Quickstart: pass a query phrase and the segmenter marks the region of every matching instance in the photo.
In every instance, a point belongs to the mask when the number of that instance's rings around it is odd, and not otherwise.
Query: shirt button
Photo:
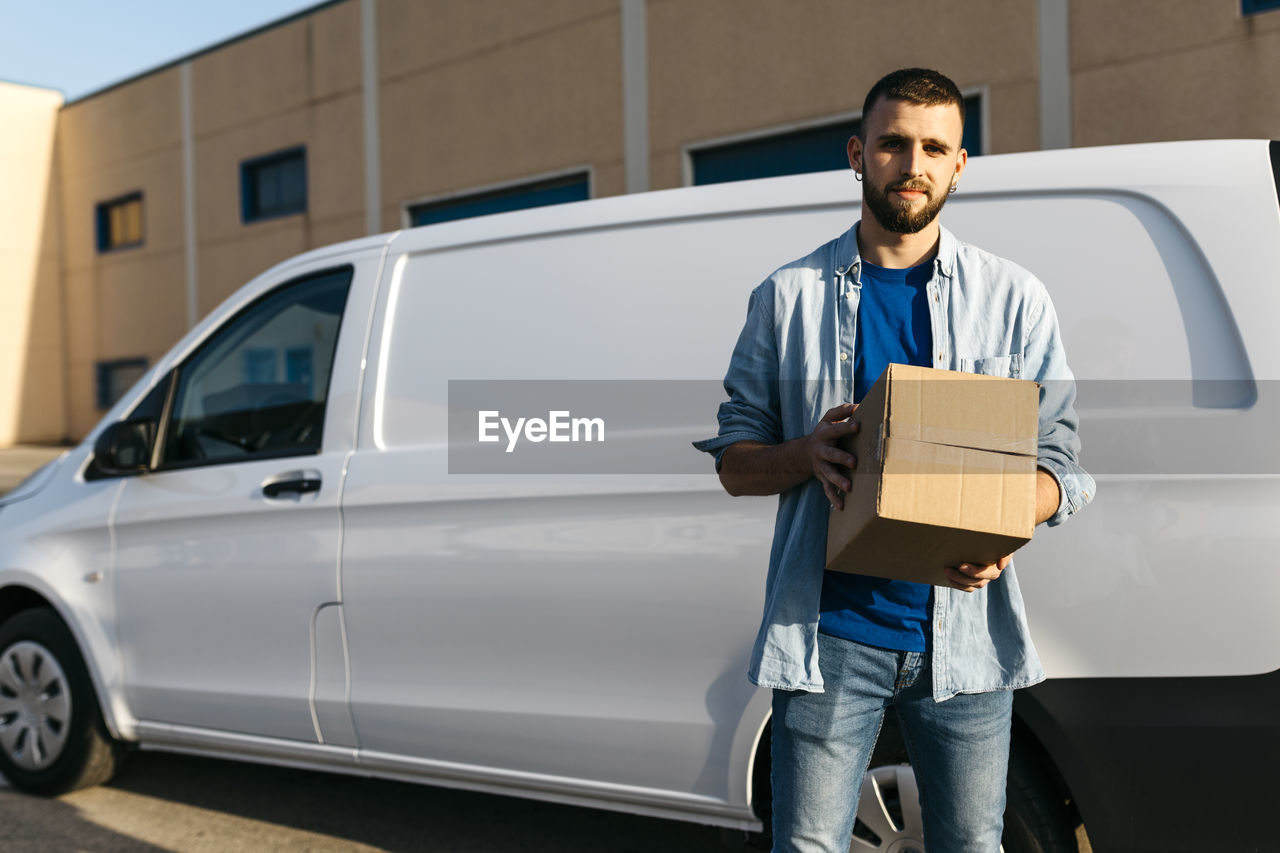
[[[848,354],[844,352],[839,353],[839,358],[843,363],[843,361],[847,361],[848,357]]]

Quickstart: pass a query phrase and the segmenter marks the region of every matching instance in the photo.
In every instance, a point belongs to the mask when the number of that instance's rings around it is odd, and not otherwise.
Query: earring
[[[855,180],[859,182],[863,181],[863,177],[861,173],[855,170]]]
[[[949,191],[950,195],[955,193],[957,189],[957,185],[953,183],[950,187]]]

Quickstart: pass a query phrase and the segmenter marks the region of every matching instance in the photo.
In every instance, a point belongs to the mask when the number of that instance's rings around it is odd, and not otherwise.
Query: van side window
[[[328,387],[340,324],[352,276],[351,267],[311,276],[276,289],[243,311],[210,338],[179,368],[173,404],[165,433],[161,467],[241,461],[249,458],[314,454],[320,451]]]

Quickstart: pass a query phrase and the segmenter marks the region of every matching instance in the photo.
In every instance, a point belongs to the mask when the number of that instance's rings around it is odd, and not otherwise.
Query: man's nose
[[[906,152],[901,164],[901,168],[904,175],[919,175],[923,173],[924,154],[923,149],[919,146],[913,146]]]

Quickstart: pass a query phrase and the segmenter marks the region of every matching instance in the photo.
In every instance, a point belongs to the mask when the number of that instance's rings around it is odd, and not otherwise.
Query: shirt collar
[[[858,249],[857,234],[859,223],[855,222],[839,239],[836,246],[837,274],[841,276],[848,274],[850,270],[860,265],[861,261]],[[954,275],[957,252],[957,241],[953,234],[944,226],[940,226],[940,236],[938,252],[935,258],[936,270],[949,277]]]

